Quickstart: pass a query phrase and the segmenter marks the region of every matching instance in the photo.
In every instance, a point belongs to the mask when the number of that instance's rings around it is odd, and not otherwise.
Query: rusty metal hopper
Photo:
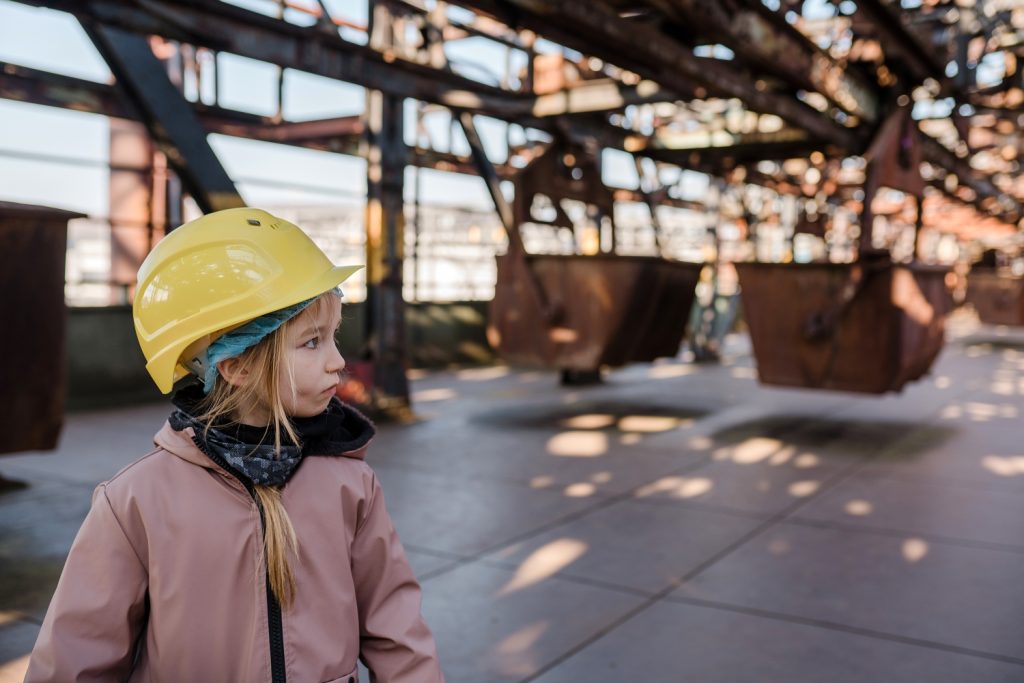
[[[1018,277],[1008,274],[1001,274],[994,269],[975,268],[968,274],[967,283],[966,303],[973,305],[981,321],[986,324],[1016,326],[1024,325],[1024,278]]]
[[[508,253],[497,257],[497,283],[490,309],[489,341],[510,364],[586,372],[605,366],[619,366],[632,362],[648,362],[678,353],[703,265],[671,261],[658,257],[624,256],[613,253],[544,255],[528,254],[519,227],[539,220],[557,228],[572,229],[574,224],[561,201],[584,202],[598,226],[602,215],[610,226],[614,243],[614,202],[611,192],[602,184],[598,161],[593,152],[559,140],[521,170],[515,178],[515,202],[509,211],[502,213],[509,239]],[[554,216],[544,220],[533,214],[533,202],[542,195],[547,198]],[[501,192],[494,191],[496,204],[502,204]]]
[[[633,362],[650,362],[658,357],[675,356],[681,343],[702,265],[674,262],[658,258],[607,255],[587,256],[527,256],[525,262],[511,255],[498,257],[498,279],[490,314],[489,339],[506,361],[518,365],[586,371]],[[546,299],[546,307],[531,290],[530,274],[522,270],[531,268]]]
[[[927,374],[944,343],[944,318],[952,307],[952,299],[944,280],[947,268],[882,262],[861,264],[787,264],[737,263],[744,309],[757,362],[760,381],[765,384],[880,394],[901,390],[906,383]]]
[[[45,207],[0,202],[0,251],[4,256],[4,267],[0,273],[0,289],[6,294],[0,301],[0,317],[5,323],[0,360],[0,411],[8,425],[0,437],[0,453],[56,448],[62,426],[66,389],[66,319],[64,294],[67,221],[83,215]]]

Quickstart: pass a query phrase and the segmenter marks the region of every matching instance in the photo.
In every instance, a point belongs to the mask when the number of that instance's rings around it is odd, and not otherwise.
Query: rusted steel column
[[[109,304],[122,304],[131,300],[129,289],[134,285],[137,271],[149,250],[152,224],[153,179],[152,175],[153,147],[144,125],[136,122],[113,118],[109,122],[109,204],[108,215],[110,223],[110,281],[112,288]]]
[[[409,386],[406,374],[408,363],[405,328],[405,304],[403,296],[404,227],[404,170],[408,153],[403,136],[403,98],[368,89],[366,99],[364,145],[367,164],[366,243],[367,308],[363,358],[369,365],[371,408],[391,416],[401,416],[410,406]],[[394,19],[386,6],[374,6],[371,22],[371,44],[379,50],[394,46],[392,27]]]

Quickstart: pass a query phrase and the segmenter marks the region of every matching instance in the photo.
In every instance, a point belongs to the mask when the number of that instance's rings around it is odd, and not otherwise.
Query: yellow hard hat
[[[174,383],[190,372],[181,360],[201,352],[221,334],[262,315],[310,299],[336,287],[363,266],[335,266],[323,252],[300,228],[265,211],[248,208],[234,208],[207,214],[172,231],[156,245],[140,267],[133,307],[134,325],[149,373],[163,394],[170,393]]]

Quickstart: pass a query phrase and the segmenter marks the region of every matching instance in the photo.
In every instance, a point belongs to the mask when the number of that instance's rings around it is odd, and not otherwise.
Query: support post
[[[715,338],[717,312],[718,275],[720,264],[720,240],[718,227],[723,217],[722,207],[726,184],[722,178],[712,178],[707,194],[708,219],[706,238],[709,252],[701,276],[691,315],[690,346],[696,362],[703,363],[716,363],[720,361],[720,340]]]
[[[403,126],[403,98],[368,89],[366,98],[364,143],[367,162],[366,249],[367,302],[363,358],[369,367],[371,410],[381,416],[396,418],[406,417],[410,409],[409,387],[406,372],[408,361],[403,290],[404,230],[404,172],[407,155]],[[393,28],[394,18],[385,4],[372,5],[370,33],[372,45],[377,49],[392,47],[396,43]]]
[[[145,127],[140,123],[112,117],[109,121],[109,205],[108,216],[110,224],[110,304],[123,304],[132,301],[130,288],[134,285],[138,269],[151,248],[150,235],[154,227],[153,169],[154,151]]]
[[[655,238],[656,246],[661,256],[666,257],[666,246],[661,227],[657,214],[658,203],[653,194],[661,189],[656,168],[654,177],[648,184],[647,190],[645,186],[647,175],[640,156],[633,156],[638,178],[638,189],[648,209]]]
[[[916,215],[915,219],[914,236],[914,247],[912,259],[915,261],[921,260],[921,249],[920,240],[923,223],[924,198],[923,194],[915,196]]]

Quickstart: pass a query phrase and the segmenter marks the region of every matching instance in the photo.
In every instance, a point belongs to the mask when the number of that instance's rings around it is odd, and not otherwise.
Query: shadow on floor
[[[756,438],[782,439],[789,445],[802,449],[818,449],[839,444],[844,447],[836,452],[860,457],[882,455],[887,461],[910,459],[943,443],[956,433],[955,429],[917,422],[886,422],[822,418],[817,416],[778,415],[729,426],[712,434],[711,438],[716,446],[734,446]],[[890,453],[889,448],[897,442],[901,443],[897,452]]]
[[[45,612],[55,589],[64,564],[64,557],[35,557],[27,556],[22,552],[12,552],[0,542],[0,611],[21,613],[41,618]]]

